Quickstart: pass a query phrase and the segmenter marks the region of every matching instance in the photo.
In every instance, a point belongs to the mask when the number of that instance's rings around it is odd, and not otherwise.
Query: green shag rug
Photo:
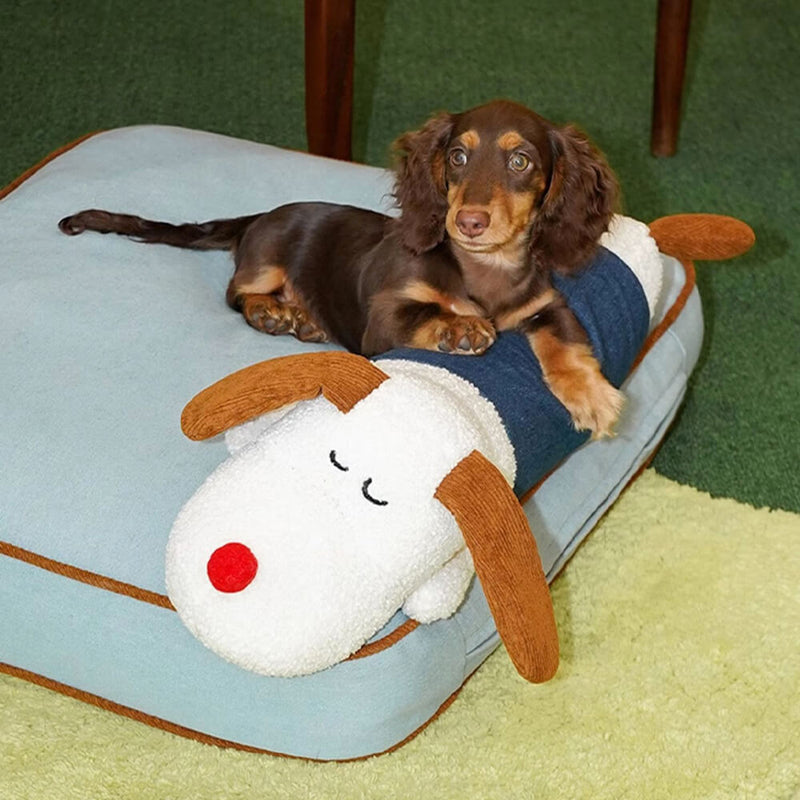
[[[453,705],[418,737],[394,753],[359,762],[323,764],[222,750],[174,736],[6,676],[0,677],[0,797],[16,800],[134,800],[357,799],[568,798],[572,800],[660,800],[793,798],[800,789],[800,661],[797,644],[800,627],[800,515],[756,508],[712,497],[647,471],[611,510],[554,583],[554,600],[564,654],[556,679],[539,687],[521,681],[502,649],[496,652],[467,684]]]

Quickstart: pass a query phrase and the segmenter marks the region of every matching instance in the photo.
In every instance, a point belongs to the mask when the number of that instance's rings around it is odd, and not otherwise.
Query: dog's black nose
[[[474,238],[482,234],[490,224],[490,217],[487,212],[479,210],[469,210],[461,209],[456,216],[456,225],[461,232],[466,236],[470,238]]]

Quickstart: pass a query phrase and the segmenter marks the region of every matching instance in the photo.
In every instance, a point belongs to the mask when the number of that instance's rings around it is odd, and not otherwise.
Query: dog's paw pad
[[[465,355],[479,355],[485,352],[496,339],[496,334],[492,325],[488,320],[479,317],[454,316],[444,321],[438,333],[437,349],[443,352],[454,353]]]
[[[290,309],[271,296],[252,297],[245,298],[242,309],[242,313],[249,325],[262,332],[274,335],[281,335],[292,331],[292,323],[293,319]]]
[[[307,321],[296,330],[296,335],[299,340],[305,342],[311,342],[318,343],[327,342],[328,340],[327,334],[323,330],[313,323]]]

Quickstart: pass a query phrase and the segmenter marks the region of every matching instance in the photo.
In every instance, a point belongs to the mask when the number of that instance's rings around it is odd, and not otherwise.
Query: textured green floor
[[[679,156],[658,162],[648,152],[655,0],[539,0],[535,3],[410,0],[358,0],[355,154],[358,160],[385,166],[390,140],[437,109],[461,109],[498,95],[519,99],[554,120],[580,122],[604,149],[623,182],[627,213],[645,220],[674,211],[716,211],[742,217],[755,228],[759,243],[749,255],[733,263],[700,265],[699,278],[707,319],[707,341],[684,410],[654,464],[660,472],[679,481],[755,504],[800,510],[800,423],[800,262],[800,150],[797,131],[800,123],[800,6],[793,0],[695,0],[692,47]],[[272,1],[85,0],[80,3],[16,0],[0,5],[0,183],[5,183],[54,149],[90,130],[137,123],[165,123],[204,129],[295,148],[305,146],[303,120],[302,3]]]

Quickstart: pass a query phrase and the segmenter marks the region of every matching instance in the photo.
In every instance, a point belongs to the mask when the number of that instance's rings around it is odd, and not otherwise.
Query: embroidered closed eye
[[[329,454],[329,458],[332,464],[338,469],[344,472],[349,471],[349,467],[345,466],[338,461],[336,457],[336,450],[331,450]]]
[[[388,501],[378,499],[372,496],[369,492],[369,488],[373,480],[372,478],[368,478],[362,485],[362,493],[365,498],[370,502],[376,505],[380,506],[384,506],[388,505]]]
[[[388,501],[379,499],[370,493],[369,488],[374,480],[370,477],[363,482],[361,491],[363,496],[371,503],[380,506],[384,506],[388,505]],[[337,458],[336,450],[331,450],[329,454],[329,459],[334,467],[343,472],[348,472],[349,468],[341,463]]]

